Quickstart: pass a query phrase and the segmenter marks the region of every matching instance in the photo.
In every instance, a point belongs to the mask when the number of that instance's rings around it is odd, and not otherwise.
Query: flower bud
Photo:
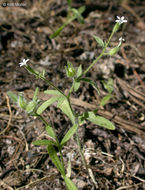
[[[107,53],[111,56],[115,55],[119,50],[119,49],[118,45],[117,47],[111,49],[109,53]]]
[[[70,77],[71,78],[75,76],[76,72],[72,64],[72,62],[71,64],[68,60],[67,65],[67,67],[65,67],[66,71],[67,77]]]

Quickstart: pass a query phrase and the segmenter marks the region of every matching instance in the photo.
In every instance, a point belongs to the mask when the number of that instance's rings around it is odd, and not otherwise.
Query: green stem
[[[63,167],[65,173],[65,171],[64,162],[62,152],[60,146],[58,148],[59,150],[61,162]]]
[[[90,65],[82,74],[79,78],[80,78],[88,72],[98,61],[105,53],[106,49],[108,46],[115,32],[113,30],[103,50],[102,51],[102,52]]]
[[[48,80],[47,80],[42,76],[38,73],[37,73],[28,65],[27,64],[26,69],[37,77],[43,80],[47,83],[48,83],[48,85],[52,87],[56,90],[60,92],[61,94],[67,98],[67,96],[58,88],[52,83]]]
[[[72,84],[72,85],[70,89],[67,97],[69,98],[73,90],[74,85],[74,81],[75,79],[73,77],[72,81],[73,79]]]
[[[88,166],[83,153],[81,147],[81,145],[79,137],[78,131],[77,129],[76,135],[76,139],[78,147],[79,153],[81,156],[82,161],[86,169],[88,170]]]
[[[45,126],[49,126],[48,125],[47,121],[43,118],[43,116],[36,114],[36,116],[38,116],[42,121],[45,125]]]

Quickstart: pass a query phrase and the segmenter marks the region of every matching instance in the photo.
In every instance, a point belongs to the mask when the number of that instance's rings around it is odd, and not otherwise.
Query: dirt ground
[[[47,78],[64,91],[69,88],[70,81],[66,78],[64,67],[68,60],[73,63],[76,68],[81,63],[84,70],[99,54],[102,50],[96,43],[92,35],[96,35],[105,40],[109,37],[115,22],[116,16],[124,16],[128,21],[114,36],[110,44],[110,48],[118,44],[118,39],[122,36],[125,40],[121,48],[119,53],[112,57],[105,56],[90,70],[87,76],[95,81],[100,90],[100,96],[90,85],[82,84],[80,90],[74,95],[73,107],[79,111],[92,110],[98,106],[100,101],[107,93],[102,84],[102,80],[106,80],[113,79],[114,84],[113,97],[103,108],[98,110],[98,114],[107,118],[115,124],[116,129],[112,131],[96,126],[88,122],[80,128],[80,134],[87,162],[93,173],[95,178],[95,184],[93,184],[81,161],[74,139],[70,140],[63,150],[64,159],[67,167],[68,159],[71,152],[71,164],[72,170],[71,177],[72,181],[76,184],[79,190],[120,190],[124,189],[135,190],[145,190],[145,1],[141,0],[114,0],[110,1],[92,0],[73,0],[73,7],[78,8],[83,5],[87,7],[83,15],[86,23],[81,24],[76,20],[67,26],[62,32],[60,36],[54,39],[50,39],[50,35],[65,21],[67,13],[67,5],[66,0],[43,0],[17,1],[20,5],[8,4],[16,1],[5,1],[1,0],[0,13],[0,189],[5,190],[10,190],[15,189],[20,190],[61,190],[65,189],[65,185],[60,175],[52,163],[46,151],[45,147],[38,147],[31,144],[34,140],[42,138],[45,134],[45,126],[37,119],[28,115],[18,108],[8,97],[6,93],[8,90],[19,92],[23,91],[27,98],[32,98],[32,94],[37,86],[40,90],[39,98],[45,101],[46,97],[41,93],[49,87],[42,80],[37,80],[18,64],[23,58],[30,59],[30,65],[34,68],[41,71],[45,68]],[[64,127],[69,126],[69,121],[60,111],[52,105],[43,115],[50,124],[55,127],[57,134],[61,133]]]

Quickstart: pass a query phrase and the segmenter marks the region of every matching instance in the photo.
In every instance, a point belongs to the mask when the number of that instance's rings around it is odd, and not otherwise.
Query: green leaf
[[[68,189],[71,190],[78,190],[78,189],[74,183],[66,176],[63,177]]]
[[[81,76],[82,74],[82,66],[81,63],[77,70],[76,76],[77,78]]]
[[[78,121],[79,125],[82,125],[84,122],[88,117],[88,112],[86,112],[84,113],[78,117]]]
[[[88,120],[95,124],[108,129],[112,130],[116,129],[115,128],[114,124],[107,119],[103,117],[99,116],[97,116],[93,113],[95,112],[88,112],[88,116],[87,120]]]
[[[33,101],[37,101],[38,97],[37,98],[39,90],[39,89],[38,86],[35,90],[33,97]]]
[[[78,127],[78,125],[73,125],[75,126],[71,127],[62,140],[60,144],[62,146],[73,136],[76,131]]]
[[[56,142],[48,140],[37,140],[31,143],[38,146],[49,145],[56,145]]]
[[[80,11],[74,8],[71,8],[71,10],[76,17],[78,21],[82,24],[84,23],[84,19],[80,12],[78,12]]]
[[[37,105],[38,102],[37,101],[33,101],[33,100],[29,102],[26,107],[25,110],[27,113],[32,113],[35,109]]]
[[[110,94],[106,95],[106,96],[102,98],[100,105],[103,106],[109,101],[112,96],[113,95]]]
[[[54,130],[51,126],[47,125],[46,128],[46,130],[49,136],[55,139],[56,137]]]
[[[57,37],[65,27],[75,19],[74,15],[73,17],[69,17],[64,24],[60,27],[52,34],[50,36],[51,39]]]
[[[82,7],[78,8],[78,12],[81,14],[85,11],[86,7],[84,6],[80,6]]]
[[[65,99],[67,98],[62,96],[60,97],[59,97],[57,106],[59,109]]]
[[[15,103],[17,103],[18,100],[18,96],[10,91],[8,91],[7,94],[11,100]]]
[[[45,94],[54,95],[60,96],[64,95],[60,92],[56,90],[48,90],[44,91]]]
[[[20,108],[25,110],[28,105],[27,101],[24,99],[26,98],[24,98],[22,93],[19,93],[18,99],[17,103]]]
[[[65,172],[62,164],[60,161],[59,157],[58,157],[56,152],[53,146],[51,145],[50,144],[47,148],[48,153],[52,161],[62,175],[63,176],[65,176]]]
[[[50,36],[51,39],[57,37],[65,27],[75,19],[76,19],[76,15],[71,16],[73,17],[68,17],[64,24],[60,27],[52,34]],[[84,12],[85,8],[85,6],[83,6],[79,8],[78,11],[80,14]]]
[[[58,108],[60,108],[61,109],[63,113],[67,115],[69,117],[73,124],[75,124],[75,119],[69,104],[68,100],[66,98],[62,98],[61,100],[61,97],[59,101],[58,102],[58,106],[57,104]]]
[[[74,81],[73,86],[73,88],[75,92],[79,89],[80,85],[80,82],[78,82]]]
[[[59,35],[64,28],[65,28],[67,24],[65,22],[62,26],[57,29],[54,33],[50,35],[51,40],[52,39],[58,36],[59,36]]]
[[[103,81],[105,80],[101,81],[103,83],[104,87],[108,92],[110,95],[114,89],[113,83],[113,79],[110,78],[108,81]]]
[[[39,115],[44,111],[52,104],[59,98],[57,97],[53,97],[49,99],[42,104],[40,106],[37,110],[37,114],[39,114]]]
[[[91,86],[92,84],[92,86],[98,93],[99,94],[100,94],[99,90],[95,82],[90,79],[86,78],[80,78],[79,81],[81,81],[88,82]]]
[[[94,38],[101,47],[105,47],[105,45],[103,41],[100,37],[93,35]]]

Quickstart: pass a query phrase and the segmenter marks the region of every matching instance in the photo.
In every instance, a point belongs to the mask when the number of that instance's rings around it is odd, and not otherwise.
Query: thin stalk
[[[74,81],[75,79],[73,77],[72,85],[70,89],[67,97],[69,98],[73,90],[74,85]]]
[[[115,32],[113,30],[103,50],[102,51],[102,52],[91,64],[83,73],[81,76],[81,77],[87,73],[98,61],[105,53],[106,49],[108,46]],[[79,76],[79,78],[80,78],[80,77]]]
[[[42,76],[34,71],[28,64],[26,67],[27,70],[39,78],[43,80],[47,83],[48,83],[48,85],[52,87],[56,90],[60,92],[61,94],[67,98],[67,96],[58,88],[52,83],[48,80],[47,80]]]
[[[65,171],[64,162],[62,152],[60,147],[58,147],[60,155],[61,162],[63,167],[65,173]]]
[[[45,126],[49,126],[48,125],[47,121],[43,118],[43,116],[36,114],[42,121],[45,125]]]
[[[86,169],[88,170],[88,166],[83,153],[81,147],[81,145],[79,137],[78,130],[76,132],[76,139],[78,147],[79,153],[81,156],[82,161]]]

